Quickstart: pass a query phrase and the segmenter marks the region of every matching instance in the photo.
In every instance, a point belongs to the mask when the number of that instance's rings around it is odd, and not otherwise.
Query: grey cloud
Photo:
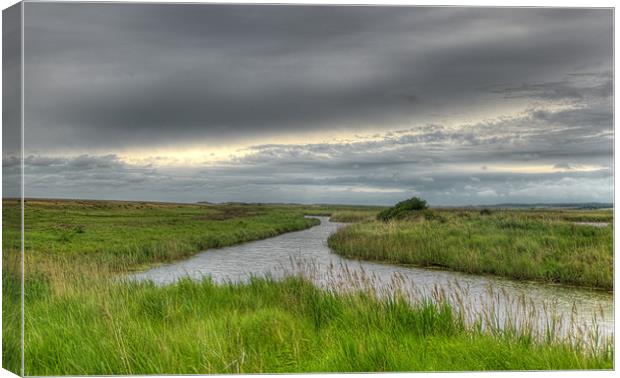
[[[64,191],[69,194],[75,191],[78,187],[86,188],[90,191],[104,193],[112,188],[126,187],[135,183],[146,182],[150,179],[160,177],[164,179],[161,174],[146,166],[132,165],[120,161],[116,155],[90,155],[68,156],[61,157],[57,156],[30,155],[24,159],[24,169],[26,196],[37,196],[50,197],[45,193],[46,189],[51,192],[58,191],[59,196]],[[147,185],[141,189],[148,189]]]
[[[587,96],[607,98],[611,96],[613,91],[613,75],[609,72],[601,72],[599,73],[573,73],[569,74],[561,81],[537,83],[523,83],[516,87],[510,87],[494,90],[495,93],[503,94],[507,98],[537,98],[555,100],[582,100]]]
[[[388,169],[367,170],[355,176],[352,169],[328,173],[320,167],[308,167],[303,171],[280,171],[270,174],[265,173],[264,167],[241,166],[234,169],[220,169],[216,167],[198,170],[194,169],[169,170],[124,164],[95,170],[78,165],[66,163],[61,170],[56,166],[30,166],[26,172],[27,196],[99,198],[152,199],[178,201],[180,191],[185,201],[235,201],[241,198],[246,201],[278,202],[378,203],[387,205],[412,194],[422,195],[434,204],[484,204],[511,201],[609,201],[611,197],[612,170],[606,169],[586,172],[574,171],[534,174],[480,172],[474,179],[466,173],[454,172],[435,173],[433,177],[421,176],[413,170],[402,169],[395,172]]]
[[[464,126],[455,130],[439,125],[430,125],[416,129],[400,130],[388,133],[376,140],[351,143],[328,143],[297,145],[264,145],[252,147],[250,155],[235,159],[236,164],[265,164],[277,162],[283,166],[318,166],[337,168],[349,167],[355,164],[359,167],[399,166],[418,163],[420,170],[435,163],[478,162],[502,162],[506,163],[533,162],[555,165],[558,159],[579,159],[582,164],[596,164],[610,165],[613,151],[611,120],[587,110],[577,111],[570,109],[550,113],[544,120],[536,116],[534,111],[510,119],[504,118]],[[575,128],[580,122],[589,125],[584,128]]]
[[[608,201],[612,199],[613,139],[612,11],[607,9],[354,7],[298,6],[26,3],[25,163],[27,195],[184,201],[273,201],[389,204],[416,193],[436,204],[467,204],[524,201]],[[181,150],[187,145],[224,146],[239,142],[251,145],[243,154],[214,165],[165,167],[152,155],[153,163],[131,164],[123,160],[123,152],[171,146]],[[347,139],[325,143],[277,143],[281,135],[341,130]],[[535,174],[493,172],[492,167],[501,165],[551,165],[562,172]],[[3,157],[4,171],[18,173],[19,160]],[[265,138],[275,142],[257,146],[256,138]],[[584,166],[601,167],[591,172],[578,169]]]
[[[115,154],[111,154],[102,156],[88,156],[90,155],[80,155],[68,161],[67,165],[72,168],[85,169],[110,168],[117,167],[122,167],[123,165]]]
[[[148,165],[137,166],[124,163],[115,155],[92,156],[84,155],[69,158],[27,157],[27,177],[47,177],[47,181],[32,182],[31,188],[49,182],[71,182],[86,188],[106,188],[123,189],[135,195],[147,187],[150,195],[173,196],[182,193],[185,199],[218,201],[260,198],[264,201],[276,201],[302,194],[306,202],[328,202],[341,201],[356,203],[375,201],[386,204],[413,193],[422,195],[438,204],[487,203],[501,201],[530,200],[543,201],[550,198],[610,201],[612,194],[611,145],[607,137],[594,129],[591,135],[563,135],[561,140],[563,148],[553,148],[555,140],[562,134],[549,133],[554,124],[540,124],[524,128],[532,117],[529,113],[513,119],[504,118],[467,126],[472,132],[465,133],[436,124],[408,130],[400,130],[374,135],[374,139],[355,142],[304,144],[280,144],[258,145],[249,149],[249,154],[213,166],[178,168],[159,168]],[[541,174],[498,173],[487,171],[486,164],[533,163],[547,164],[563,171]],[[459,167],[464,163],[472,165],[486,163],[475,176]],[[587,164],[602,167],[597,170],[585,172],[578,169]],[[521,132],[525,135],[515,138],[514,134]],[[581,192],[573,187],[589,188]],[[547,192],[540,187],[549,184]],[[598,183],[599,187],[591,188],[592,183]],[[557,185],[563,182],[569,189]],[[584,137],[591,142],[583,143]]]
[[[3,155],[2,162],[3,168],[4,170],[12,168],[21,166],[21,161],[19,156],[11,155]]]
[[[26,165],[36,167],[42,166],[43,167],[49,167],[61,165],[65,164],[67,160],[65,158],[45,156],[35,155],[30,155],[24,158],[24,162]]]
[[[271,144],[254,146],[247,150],[248,154],[215,165],[207,164],[203,167],[157,167],[150,164],[133,165],[123,162],[116,154],[61,157],[30,155],[25,159],[28,190],[44,193],[54,187],[62,197],[63,190],[87,196],[91,193],[107,193],[112,189],[117,196],[126,193],[124,198],[138,198],[143,191],[156,198],[171,200],[181,192],[185,200],[201,200],[224,201],[231,200],[292,201],[296,198],[307,202],[390,203],[414,192],[440,204],[487,203],[522,200],[541,201],[557,198],[564,200],[612,200],[611,139],[598,128],[587,128],[576,134],[565,131],[575,127],[556,122],[574,110],[559,110],[546,118],[534,117],[532,111],[513,118],[505,117],[455,128],[435,124],[372,135],[372,139],[361,138],[357,141],[307,144]],[[487,171],[486,164],[520,164],[549,164],[562,172],[539,174],[498,173]],[[458,168],[464,163],[482,166],[475,176]],[[597,171],[584,172],[578,169],[585,165],[601,166]],[[582,115],[582,120],[594,125],[599,118],[595,115],[591,118]],[[544,191],[541,185],[549,185],[549,190]],[[589,188],[581,192],[573,187]],[[569,189],[565,189],[557,183],[564,183]],[[598,183],[599,187],[591,188],[592,183]]]
[[[499,104],[504,96],[480,88],[501,82],[535,88],[537,82],[579,73],[577,66],[606,72],[611,69],[611,12],[606,10],[377,7],[321,7],[210,5],[51,4],[29,3],[26,21],[26,50],[28,135],[32,148],[112,148],[202,141],[206,144],[235,141],[304,130],[393,128],[457,109],[471,108],[482,102]],[[523,94],[533,98],[540,97],[536,90]]]

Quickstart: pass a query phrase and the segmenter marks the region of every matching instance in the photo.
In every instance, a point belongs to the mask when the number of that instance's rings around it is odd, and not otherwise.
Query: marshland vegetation
[[[400,264],[410,264],[426,267],[437,267],[479,274],[493,274],[515,279],[532,280],[592,287],[608,290],[613,288],[613,230],[611,225],[596,227],[578,224],[574,222],[611,222],[613,215],[611,210],[475,210],[469,209],[427,210],[403,212],[387,221],[377,220],[359,223],[340,230],[328,239],[329,246],[337,253],[346,257]]]
[[[366,291],[342,292],[319,289],[301,276],[278,281],[259,277],[248,283],[215,284],[209,279],[198,281],[183,280],[167,286],[121,280],[122,275],[150,265],[186,257],[201,250],[235,244],[313,226],[318,220],[303,217],[307,214],[331,214],[333,218],[360,222],[343,230],[351,232],[360,227],[376,227],[374,219],[381,208],[279,205],[192,205],[134,202],[28,200],[26,204],[25,287],[25,371],[26,375],[305,372],[354,371],[585,369],[613,368],[613,347],[608,343],[595,347],[567,341],[552,333],[543,339],[534,336],[530,328],[498,329],[465,322],[456,303],[421,298],[414,304],[396,295],[378,298]],[[19,308],[20,271],[17,228],[4,227],[3,245],[3,309]],[[19,313],[3,312],[3,365],[13,371],[19,371]],[[3,219],[14,219],[20,207],[17,201],[4,201]],[[407,225],[415,226],[420,222],[409,218]]]

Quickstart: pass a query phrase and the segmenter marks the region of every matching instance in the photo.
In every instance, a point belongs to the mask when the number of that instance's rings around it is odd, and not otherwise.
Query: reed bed
[[[287,276],[280,279],[255,277],[244,283],[229,283],[218,285],[207,279],[200,281],[182,279],[172,285],[158,286],[150,282],[109,280],[93,272],[89,278],[69,277],[75,273],[58,273],[55,279],[71,280],[70,290],[47,279],[32,285],[26,303],[26,375],[135,374],[289,373],[294,372],[518,370],[577,369],[608,369],[613,367],[613,345],[610,341],[595,346],[584,341],[570,342],[555,328],[551,327],[544,338],[521,323],[507,329],[507,323],[493,320],[496,312],[492,307],[474,323],[468,320],[463,305],[437,291],[433,296],[413,298],[404,291],[381,295],[367,287],[321,289],[302,276]],[[351,281],[366,279],[359,275]]]
[[[483,290],[472,290],[467,284],[463,284],[457,279],[453,279],[444,284],[422,285],[416,284],[399,272],[393,272],[387,280],[371,272],[366,272],[361,265],[342,262],[335,265],[331,263],[325,268],[315,261],[301,258],[293,258],[288,266],[283,266],[270,278],[300,277],[329,292],[350,294],[362,291],[374,297],[391,299],[395,297],[404,299],[414,307],[429,302],[441,305],[448,305],[468,327],[498,334],[508,333],[541,341],[578,345],[581,350],[607,350],[613,343],[613,329],[609,322],[613,322],[613,318],[606,318],[601,304],[589,312],[578,312],[574,301],[568,312],[565,302],[561,308],[553,299],[531,298],[525,291],[515,294],[502,287],[498,289],[491,282],[485,286]]]
[[[376,221],[356,224],[340,230],[329,238],[328,243],[335,252],[346,257],[400,264],[410,264],[426,267],[438,267],[472,273],[493,274],[521,280],[534,280],[600,288],[610,291],[613,287],[613,231],[611,225],[604,227],[595,227],[575,224],[552,217],[546,218],[539,214],[530,215],[517,212],[498,212],[487,216],[471,212],[456,213],[436,212],[425,212],[408,219],[385,222]]]
[[[342,210],[333,212],[330,217],[330,221],[335,222],[351,223],[364,222],[371,221],[375,219],[379,210],[375,209],[370,209],[366,210]]]

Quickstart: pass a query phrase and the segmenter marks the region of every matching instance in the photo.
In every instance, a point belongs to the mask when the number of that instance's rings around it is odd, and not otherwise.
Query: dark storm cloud
[[[611,201],[613,193],[612,11],[601,9],[522,9],[215,5],[91,4],[27,3],[25,8],[26,196],[186,201],[324,202],[390,204],[411,195],[421,195],[435,205],[519,202]],[[224,147],[239,144],[247,147],[221,160],[172,164],[157,153],[157,148]],[[343,136],[328,142],[307,142],[300,136],[284,144],[280,136],[322,134],[336,130]],[[3,159],[4,173],[17,177],[20,160],[7,155]],[[140,159],[130,153],[140,149]]]
[[[70,149],[131,147],[189,142],[209,144],[301,131],[334,129],[397,128],[430,117],[446,117],[481,104],[500,105],[503,97],[560,97],[580,100],[585,92],[608,88],[573,88],[567,76],[582,72],[598,74],[611,71],[611,12],[607,10],[366,7],[83,4],[53,4],[31,3],[26,5],[27,137],[33,149]]]

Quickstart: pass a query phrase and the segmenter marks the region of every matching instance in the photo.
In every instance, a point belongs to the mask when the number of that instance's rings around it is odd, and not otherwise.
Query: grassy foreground
[[[340,295],[328,293],[300,279],[289,279],[281,283],[257,278],[251,284],[218,286],[207,280],[201,282],[183,281],[167,287],[157,287],[149,283],[105,284],[49,296],[36,295],[27,302],[28,318],[26,341],[27,374],[39,375],[217,373],[470,370],[575,369],[612,368],[611,351],[593,352],[554,342],[534,342],[527,333],[491,333],[468,329],[448,305],[419,304],[413,307],[398,298],[379,300],[366,294]]]
[[[499,211],[485,212],[460,210],[456,211],[431,211],[427,210],[401,220],[386,222],[376,221],[356,224],[340,230],[329,238],[328,243],[333,250],[344,256],[393,263],[440,267],[472,273],[482,273],[499,275],[517,279],[536,280],[593,287],[609,290],[613,289],[613,233],[612,226],[598,228],[570,223],[574,221],[611,221],[612,211]]]
[[[216,285],[208,280],[198,282],[186,280],[166,287],[119,280],[119,275],[152,264],[185,257],[203,249],[233,244],[312,226],[316,221],[302,217],[309,213],[353,212],[357,209],[309,208],[299,206],[189,205],[94,201],[29,201],[26,205],[26,253],[25,374],[30,375],[305,372],[366,371],[574,369],[608,369],[613,367],[613,347],[594,350],[555,339],[535,340],[529,330],[500,331],[467,326],[449,303],[434,305],[423,302],[412,305],[397,297],[380,299],[364,293],[338,294],[324,291],[299,278],[278,282],[257,278],[249,284]],[[17,228],[3,228],[3,309],[19,309],[20,269],[15,246]],[[3,311],[3,365],[13,371],[19,371],[19,312]],[[9,201],[4,203],[4,219],[14,218],[17,204]]]
[[[102,280],[114,280],[120,274],[143,268],[149,265],[183,258],[205,249],[221,247],[274,236],[286,232],[304,229],[319,223],[317,219],[307,219],[302,216],[309,210],[301,207],[232,204],[228,205],[180,204],[110,201],[36,200],[28,199],[25,204],[25,254],[25,297],[55,298],[55,293],[71,290],[85,290],[91,286],[95,276]],[[20,201],[4,199],[3,204],[3,331],[3,367],[19,374],[20,362],[20,288],[21,284],[20,239]],[[26,334],[46,325],[32,320],[26,330]],[[49,282],[56,289],[39,291],[42,282]],[[26,318],[31,318],[27,307]]]

